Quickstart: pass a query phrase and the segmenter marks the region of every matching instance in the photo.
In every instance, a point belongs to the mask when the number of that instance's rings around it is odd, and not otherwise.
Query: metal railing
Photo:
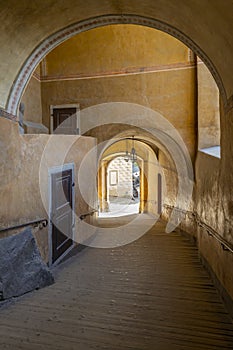
[[[84,220],[87,216],[91,216],[94,215],[95,212],[98,212],[98,210],[92,210],[92,211],[82,214],[79,216],[80,220]]]
[[[48,225],[48,221],[45,217],[44,219],[39,219],[32,221],[7,227],[2,229],[0,229],[0,233],[21,228],[29,226],[37,227],[37,226],[41,229],[47,226]]]
[[[208,234],[210,236],[216,239],[221,245],[223,249],[233,253],[233,245],[225,240],[224,238],[220,236],[218,232],[214,230],[214,229],[204,222],[202,220],[200,216],[197,212],[187,211],[184,210],[170,205],[164,204],[164,207],[169,209],[173,210],[173,209],[186,215],[189,215],[193,217],[199,227],[203,228]]]

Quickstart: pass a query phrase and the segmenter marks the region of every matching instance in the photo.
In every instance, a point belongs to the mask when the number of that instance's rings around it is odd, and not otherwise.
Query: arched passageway
[[[13,84],[8,98],[6,110],[11,114],[16,115],[19,106],[19,102],[27,83],[32,75],[33,72],[40,61],[54,48],[66,40],[78,33],[105,25],[118,24],[132,24],[141,25],[158,29],[170,34],[180,40],[196,53],[205,63],[213,75],[220,90],[222,98],[225,104],[227,104],[227,98],[224,86],[218,72],[212,62],[202,49],[191,39],[184,33],[166,23],[164,23],[155,19],[141,16],[124,14],[126,15],[105,16],[93,18],[73,25],[65,29],[63,29],[57,33],[45,39],[33,52],[30,57],[27,58],[26,62],[21,69],[14,84]]]
[[[99,217],[117,217],[127,215],[135,214],[139,213],[140,199],[140,178],[139,174],[136,178],[136,161],[134,164],[130,159],[125,159],[124,155],[120,156],[116,156],[111,160],[108,161],[107,165],[106,178],[103,179],[103,184],[99,184],[103,190],[103,186],[106,182],[107,188],[106,187],[107,197],[107,206],[105,210],[99,211]],[[138,181],[137,186],[134,183],[136,179]],[[137,165],[138,175],[140,170]],[[100,205],[100,209],[103,209],[103,205]],[[103,201],[101,195],[100,202]],[[104,163],[100,166],[103,168]]]
[[[149,100],[151,100],[150,105],[159,110],[163,109],[163,115],[167,117],[171,121],[172,121],[182,134],[188,147],[188,151],[191,155],[193,164],[194,164],[197,150],[196,147],[197,142],[196,127],[197,120],[195,100],[197,85],[196,83],[197,79],[196,71],[197,69],[197,62],[191,60],[190,62],[186,62],[187,61],[194,57],[191,53],[187,48],[181,50],[185,55],[185,65],[183,66],[175,67],[180,74],[187,70],[188,74],[185,83],[188,87],[188,95],[186,96],[183,91],[187,91],[184,84],[184,80],[179,80],[174,74],[174,79],[171,81],[175,84],[176,88],[171,84],[164,84],[160,81],[153,85],[157,90],[151,92],[148,88],[149,84],[144,84],[140,82],[143,89],[139,90],[137,96],[135,93],[135,98],[140,98],[140,103],[149,103]],[[165,160],[164,156],[160,154],[163,159],[162,160],[163,166],[168,172],[172,170],[174,172],[174,176],[169,175],[173,182],[170,186],[170,191],[169,191],[172,195],[167,204],[167,209],[166,217],[169,217],[171,211],[174,213],[178,208],[177,212],[181,211],[182,213],[183,208],[179,206],[176,202],[177,176],[176,171],[174,171],[174,165],[169,163],[169,161]],[[188,229],[192,227],[196,228],[197,223],[194,219],[194,224],[189,216],[193,213],[193,217],[196,218],[196,209],[195,207],[199,205],[195,203],[194,207],[191,206],[186,216],[184,228]],[[111,137],[115,135],[112,132],[111,127],[103,131],[103,135],[98,134],[98,131],[85,130],[85,124],[84,129],[85,136],[97,137],[99,142],[103,136],[105,137],[104,133]],[[143,25],[139,28],[149,29],[145,27],[150,27],[154,28],[156,26],[154,21],[150,22],[143,22],[141,17],[137,17],[138,23],[137,24]],[[16,85],[18,86],[16,90],[20,95],[24,89],[27,81],[26,76],[24,76],[25,80],[22,82],[19,78]],[[158,77],[162,71],[172,71],[171,67],[161,67],[155,71]],[[168,86],[175,90],[176,94],[172,94],[169,89],[169,94],[166,94],[166,91],[161,91],[161,87],[169,88]],[[177,98],[179,93],[180,102],[176,97],[176,107],[179,107],[180,109],[174,107],[171,101],[171,96],[176,96]],[[58,36],[56,41],[55,39],[51,45],[58,45],[60,41],[58,40],[65,40],[65,36]],[[47,102],[43,109],[46,111],[46,122],[49,130],[49,119],[47,118],[47,114],[49,110]],[[130,27],[138,27],[129,15],[126,20],[130,22]],[[42,58],[46,51],[47,50],[51,50],[52,46],[47,43],[46,49],[41,52]],[[94,23],[96,26],[100,26],[99,30],[105,29],[103,22]],[[56,85],[56,94],[55,98],[61,97],[58,87]],[[42,65],[41,69],[44,73],[48,67],[46,69],[46,65]],[[152,121],[149,125],[150,128],[154,128],[156,126]],[[67,34],[73,37],[75,33],[75,30]],[[85,210],[83,208],[84,214],[89,214],[89,208]],[[32,70],[32,64],[30,69],[26,69],[28,75]],[[108,29],[113,27],[114,20],[110,26],[105,27]],[[197,235],[195,228],[192,233],[195,237]],[[86,29],[89,28],[87,22],[87,27],[82,28],[86,34]],[[56,109],[56,103],[53,105],[52,103],[52,110]],[[64,82],[57,84],[61,86],[65,86],[65,82]],[[78,129],[82,131],[83,125],[79,125]],[[132,75],[135,73],[137,74],[142,72],[131,71]],[[44,92],[44,96],[50,94],[47,94],[47,90],[45,88]],[[84,96],[82,102],[89,100]],[[78,109],[78,104],[75,104],[76,108],[76,113]],[[120,95],[121,97],[126,94],[117,95],[118,100]],[[48,80],[48,85],[46,81],[47,86],[52,85]],[[146,74],[143,77],[144,81],[146,81]],[[170,228],[170,231],[174,226],[173,224]],[[116,21],[120,20],[116,16]],[[106,20],[104,24],[109,24]],[[116,27],[120,28],[120,23]],[[37,59],[39,59],[39,55],[36,55]],[[67,97],[62,96],[62,100]],[[205,130],[205,125],[203,128],[203,133]],[[123,72],[123,74],[128,74],[127,72]],[[14,88],[11,93],[14,94]],[[131,99],[131,96],[128,96],[129,100]],[[91,105],[93,104],[93,100],[91,100]],[[151,31],[156,32],[153,28]],[[12,100],[16,101],[17,97]],[[123,21],[125,24],[125,16]],[[165,31],[169,33],[169,29]],[[91,31],[87,32],[91,35]],[[71,94],[69,94],[69,98],[71,98]],[[219,137],[219,132],[216,136]],[[50,61],[46,59],[47,63]],[[154,71],[149,73],[155,73]],[[164,80],[163,76],[161,80]],[[192,84],[189,84],[191,80]],[[180,183],[184,183],[181,180]],[[45,44],[43,42],[42,46]],[[113,90],[109,89],[111,92]],[[164,100],[165,96],[167,98]],[[72,104],[73,108],[75,106]],[[91,209],[96,209],[95,207]],[[192,47],[192,44],[189,45]],[[135,83],[136,79],[135,80],[133,83]],[[102,95],[105,97],[105,94]],[[71,107],[71,104],[68,105]],[[82,121],[79,122],[82,124]],[[110,19],[113,17],[109,17]],[[219,86],[221,87],[221,83]],[[182,85],[182,89],[180,88]],[[74,98],[72,95],[72,99]],[[174,145],[176,147],[175,142]],[[184,214],[183,212],[181,216]],[[180,218],[178,221],[180,222]]]
[[[174,84],[154,84],[157,89],[153,101],[157,114],[169,116],[184,138],[187,149],[182,153],[176,138],[171,129],[164,129],[145,113],[146,128],[159,129],[159,135],[169,143],[172,154],[179,153],[180,157],[177,163],[168,157],[166,146],[159,152],[159,160],[169,181],[169,201],[163,209],[158,205],[157,212],[163,211],[163,218],[176,217],[168,228],[170,233],[180,222],[180,229],[189,233],[198,243],[199,252],[204,263],[210,268],[213,278],[221,282],[220,290],[226,301],[233,296],[233,285],[231,276],[232,256],[232,189],[230,185],[232,178],[232,127],[228,120],[232,117],[233,97],[232,79],[229,73],[232,69],[232,55],[231,36],[232,30],[231,5],[214,0],[210,9],[205,2],[193,2],[189,4],[183,0],[177,5],[177,1],[163,2],[147,1],[143,3],[136,0],[132,6],[126,0],[119,3],[108,1],[103,2],[91,1],[82,4],[68,0],[61,10],[61,2],[53,10],[54,17],[50,15],[51,11],[44,11],[44,5],[32,8],[22,17],[23,5],[12,0],[15,6],[10,12],[8,4],[2,6],[7,28],[1,37],[2,49],[2,58],[0,66],[0,95],[1,115],[15,121],[18,112],[19,102],[36,66],[51,49],[76,34],[107,25],[118,24],[138,25],[163,31],[170,34],[189,46],[206,64],[215,79],[220,91],[221,133],[222,159],[199,151],[197,144],[198,105],[200,101],[195,100],[197,89],[197,60],[188,66],[191,78],[193,82],[191,95],[181,95],[186,88],[175,75],[172,83],[179,82],[168,99],[163,99],[165,94],[160,94],[162,85],[168,87]],[[67,326],[69,339],[59,327],[59,322],[54,323],[49,334],[41,325],[42,318],[35,319],[29,302],[29,307],[19,303],[17,308],[25,310],[25,323],[30,322],[25,334],[33,339],[34,345],[38,345],[35,339],[43,333],[43,339],[40,345],[54,346],[53,338],[56,333],[53,328],[55,324],[61,332],[61,348],[66,346],[71,338],[76,343],[81,339],[80,345],[89,348],[95,346],[96,324],[102,324],[100,346],[109,347],[109,342],[102,339],[111,332],[111,344],[115,344],[120,334],[120,340],[118,346],[126,343],[128,338],[115,324],[117,313],[117,322],[123,322],[124,331],[131,329],[131,342],[136,346],[132,339],[135,335],[135,329],[138,330],[137,339],[138,347],[143,349],[144,344],[149,347],[160,342],[162,347],[173,346],[177,348],[200,348],[201,343],[206,348],[232,348],[232,329],[228,316],[224,311],[213,287],[193,254],[195,250],[191,249],[179,239],[180,245],[173,244],[177,237],[175,233],[168,235],[152,229],[151,234],[136,242],[149,249],[144,251],[141,246],[134,249],[134,244],[117,249],[117,236],[113,250],[102,250],[102,256],[95,252],[97,259],[89,265],[87,261],[83,260],[89,270],[99,261],[101,268],[96,272],[94,284],[91,275],[83,276],[84,289],[78,290],[89,306],[95,304],[97,312],[90,316],[90,308],[87,309],[87,323],[74,321],[70,326],[70,314],[62,319]],[[23,220],[35,215],[42,215],[49,201],[47,197],[47,166],[58,166],[61,158],[57,151],[65,144],[71,146],[71,142],[61,137],[51,148],[49,154],[46,143],[56,137],[28,135],[19,138],[16,127],[4,119],[1,124],[2,128],[1,141],[4,158],[3,174],[1,183],[4,206],[1,210],[5,225]],[[111,111],[108,116],[115,122],[108,128],[87,129],[84,136],[75,139],[76,145],[61,161],[74,162],[78,170],[82,159],[95,143],[94,137],[97,138],[97,143],[125,130],[118,125],[114,119],[117,115],[116,111]],[[79,294],[69,294],[69,286],[74,291],[72,284],[80,278],[73,269],[64,269],[72,282],[68,286],[62,276],[60,287],[41,292],[42,299],[37,298],[39,305],[43,304],[43,298],[47,298],[49,305],[53,300],[48,291],[52,290],[53,296],[63,291],[68,293],[64,297],[71,298],[76,303],[63,302],[62,298],[57,298],[60,314],[61,306],[80,312],[81,308],[77,301]],[[11,344],[14,349],[18,336],[22,341],[24,347],[28,348],[23,333],[26,329],[13,320],[22,321],[16,308],[4,324],[5,338],[1,340],[3,345]],[[177,202],[177,184],[190,184],[193,180],[191,167],[187,173],[177,173],[174,163],[182,170],[182,165],[195,165],[195,192],[190,202]],[[91,205],[83,202],[81,196],[77,195],[78,208],[77,227],[81,227],[81,221],[95,211],[92,193],[94,181],[90,181],[91,185],[84,186],[86,193],[91,194]],[[118,284],[123,281],[122,287],[128,286],[130,290],[130,301],[134,300],[138,305],[136,314],[130,314],[132,303],[126,311],[126,321],[123,307],[129,298],[129,294],[125,294],[119,309],[114,310],[115,300],[121,300],[118,294],[111,293],[114,287],[120,294],[124,293],[124,289],[117,290]],[[132,255],[132,265],[127,265],[132,273],[130,277],[137,282],[137,288],[131,289],[130,278],[120,278],[128,275],[127,269],[121,269],[119,256],[126,255],[126,261]],[[215,113],[218,106],[216,102],[211,114],[215,123],[208,145],[220,139],[218,117]],[[144,108],[152,95],[145,83],[139,94]],[[142,222],[133,223],[131,230],[121,231],[129,236],[139,227],[144,230],[148,217],[146,214]],[[44,236],[38,234],[37,238],[41,245],[45,261],[48,255],[47,242],[45,246],[47,231]],[[173,304],[169,304],[169,320],[165,315],[166,323],[162,319],[167,305],[163,299],[168,299],[177,305],[177,309],[173,309]],[[40,157],[45,159],[43,182],[38,179]],[[180,109],[172,108],[170,96],[179,95],[183,103],[176,103]],[[102,309],[98,310],[96,299],[110,312],[104,313],[104,323]],[[127,96],[127,90],[122,89],[114,102],[119,102],[119,96]],[[110,313],[114,314],[111,328],[106,321]],[[142,281],[147,283],[142,299],[138,298],[142,290]],[[44,207],[41,201],[40,194],[41,188],[46,198]],[[140,327],[132,321],[131,316],[140,319]],[[76,339],[76,326],[81,327],[81,335]],[[118,281],[111,279],[116,270],[120,277]],[[158,312],[156,302],[161,301],[162,313]],[[136,115],[137,124],[142,125],[141,115]],[[207,131],[204,119],[202,127],[202,136]],[[35,198],[39,199],[39,205],[31,200],[31,193]],[[113,266],[110,274],[102,266]],[[184,72],[187,67],[178,66],[179,73]],[[111,297],[112,308],[108,309],[109,294]],[[38,311],[38,304],[33,300],[34,310]],[[221,317],[213,308],[213,304],[220,311]],[[88,248],[86,254],[90,256],[93,250]],[[143,280],[144,275],[148,277],[148,272],[152,279]],[[178,319],[173,317],[174,313],[183,316]],[[106,97],[112,90],[105,88]],[[116,256],[117,266],[111,264]],[[148,308],[145,315],[141,305]],[[141,324],[145,324],[147,331],[142,330]],[[79,181],[77,173],[73,185]],[[82,313],[80,318],[85,320],[86,314]],[[15,333],[15,329],[22,332],[20,336]],[[156,266],[151,264],[151,260],[158,262]],[[53,305],[49,311],[56,309],[57,305]],[[190,276],[186,280],[186,268]],[[102,283],[105,278],[108,289]],[[200,319],[205,320],[200,328]],[[187,133],[186,129],[192,129],[192,133]],[[157,183],[161,184],[159,173]],[[15,38],[11,36],[15,28]],[[42,65],[44,73],[47,65]],[[100,292],[94,295],[95,288]],[[159,74],[164,70],[160,66]],[[46,106],[46,115],[50,112]],[[37,14],[39,21],[34,21]],[[34,329],[38,330],[35,338]],[[162,288],[158,289],[157,281]],[[13,51],[18,54],[9,55]],[[100,226],[106,224],[99,221]],[[182,306],[178,303],[182,298]],[[193,330],[193,322],[195,326],[195,334]],[[183,119],[178,120],[182,113]],[[14,140],[9,140],[9,134]],[[179,256],[172,254],[180,252]],[[57,318],[56,310],[53,315]],[[94,161],[88,165],[95,165]],[[28,169],[25,173],[21,169]],[[85,231],[83,237],[87,239]],[[147,264],[140,264],[145,260]],[[154,247],[161,248],[157,251]],[[204,142],[208,141],[204,136]],[[25,189],[25,181],[28,187]],[[77,236],[81,233],[77,230]],[[90,295],[90,299],[84,298]],[[232,306],[232,300],[228,305]],[[15,195],[11,196],[13,190]],[[16,16],[17,20],[12,20]],[[163,79],[167,82],[171,80]],[[103,291],[107,291],[106,296]],[[134,270],[135,265],[138,269]]]
[[[154,149],[148,145],[142,136],[138,135],[125,138],[119,135],[116,140],[111,140],[111,145],[106,147],[103,152],[99,164],[98,179],[99,217],[116,217],[126,215],[141,213],[150,213],[153,215],[159,215],[162,211],[162,201],[166,194],[165,187],[165,179],[164,182],[164,189],[162,189],[162,179],[165,176],[157,158],[158,153],[158,149],[154,144]],[[128,135],[134,131],[129,129],[127,131]]]

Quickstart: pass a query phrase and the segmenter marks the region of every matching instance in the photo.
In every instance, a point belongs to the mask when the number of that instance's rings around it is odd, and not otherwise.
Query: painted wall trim
[[[39,82],[41,82],[41,78],[40,75],[38,75],[35,71],[32,75],[32,79],[33,78]]]
[[[2,117],[6,119],[10,119],[9,120],[17,122],[17,117],[14,115],[10,113],[9,113],[3,109],[1,107],[0,110],[0,117]]]
[[[196,65],[192,63],[187,63],[184,62],[180,63],[168,64],[153,66],[133,67],[129,67],[121,69],[114,71],[102,71],[94,73],[86,74],[82,74],[58,75],[59,76],[53,75],[49,76],[49,75],[38,78],[38,76],[34,76],[35,72],[32,77],[42,82],[64,81],[88,79],[101,78],[117,76],[124,76],[142,74],[146,74],[160,72],[174,71],[192,69],[196,67]]]
[[[133,24],[146,26],[160,30],[169,34],[181,41],[199,56],[209,69],[215,80],[219,88],[224,104],[225,108],[227,108],[227,97],[225,89],[219,73],[210,59],[198,45],[190,38],[185,34],[172,26],[159,20],[135,15],[123,15],[106,15],[88,19],[74,24],[63,29],[45,39],[32,53],[24,63],[17,77],[14,82],[9,95],[6,108],[7,112],[14,115],[17,115],[18,108],[20,100],[29,80],[37,66],[40,62],[50,51],[63,42],[77,34],[91,29],[107,25],[116,24]]]

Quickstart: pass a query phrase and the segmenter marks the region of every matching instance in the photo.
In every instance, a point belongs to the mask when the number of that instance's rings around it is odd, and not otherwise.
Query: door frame
[[[48,185],[49,205],[48,236],[49,261],[48,262],[49,266],[54,266],[57,264],[71,251],[75,244],[74,242],[75,232],[75,214],[74,216],[75,210],[75,186],[72,186],[72,209],[73,207],[72,214],[72,238],[73,244],[54,262],[52,262],[53,251],[52,230],[53,223],[52,222],[52,174],[54,174],[67,170],[71,170],[72,176],[72,185],[74,182],[74,171],[75,167],[74,163],[67,163],[60,166],[55,166],[48,169],[48,174],[49,178]]]
[[[81,135],[80,126],[80,104],[76,103],[77,104],[68,104],[54,105],[50,105],[50,133],[53,134],[54,134],[53,123],[53,110],[56,109],[63,109],[68,108],[66,109],[72,108],[76,108],[76,128],[79,129],[79,135]]]

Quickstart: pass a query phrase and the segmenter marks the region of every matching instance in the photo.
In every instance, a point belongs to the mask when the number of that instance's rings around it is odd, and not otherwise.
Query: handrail
[[[198,225],[206,230],[208,234],[214,238],[221,244],[223,249],[228,251],[232,253],[233,253],[233,245],[232,245],[219,235],[217,231],[216,231],[211,227],[202,221],[200,217],[197,213],[194,213],[195,218]]]
[[[195,219],[195,220],[198,225],[199,226],[205,229],[210,236],[214,238],[221,244],[223,249],[233,253],[233,245],[228,242],[222,237],[218,234],[218,232],[204,222],[202,220],[200,216],[197,212],[188,211],[166,204],[164,204],[164,207],[166,207],[170,209],[175,209],[175,210],[183,213],[184,214],[188,214],[192,215]]]
[[[48,221],[45,217],[44,219],[40,219],[36,220],[21,224],[0,229],[0,232],[4,232],[20,228],[28,226],[32,226],[35,227],[39,226],[40,229],[47,226],[48,225]]]
[[[92,215],[96,212],[98,212],[98,210],[92,210],[92,211],[82,214],[79,216],[80,220],[84,220],[87,216],[91,216]]]

